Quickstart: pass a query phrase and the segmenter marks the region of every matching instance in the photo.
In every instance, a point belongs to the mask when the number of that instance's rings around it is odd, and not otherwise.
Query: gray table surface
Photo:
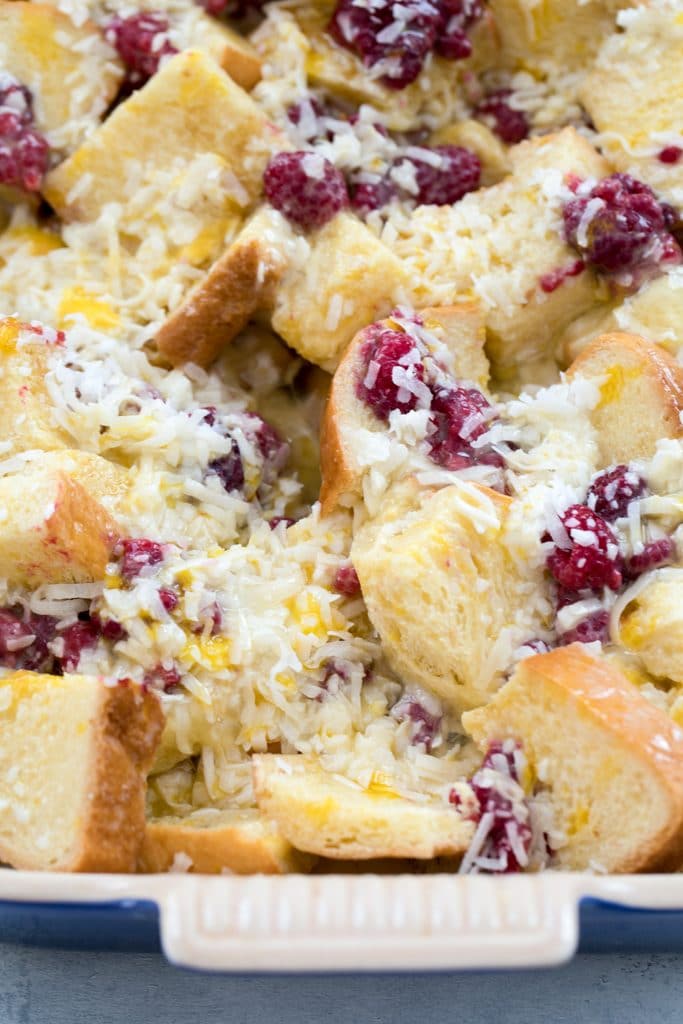
[[[456,1021],[460,1024],[593,1024],[600,1021],[609,1024],[680,1024],[683,1019],[683,955],[581,956],[562,969],[496,974],[309,977],[239,977],[203,975],[173,969],[158,955],[78,953],[22,948],[0,945],[0,1024],[156,1024],[229,1022],[233,1024],[437,1024]]]

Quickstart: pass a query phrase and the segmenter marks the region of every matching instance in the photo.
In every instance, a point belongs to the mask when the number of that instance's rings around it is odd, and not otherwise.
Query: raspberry
[[[346,563],[338,568],[333,581],[333,588],[339,593],[345,596],[353,597],[358,596],[361,592],[360,582],[356,571],[354,567],[351,563]]]
[[[510,106],[508,99],[512,94],[512,89],[500,89],[488,94],[474,109],[474,116],[485,124],[507,144],[517,144],[527,137],[529,132],[529,124],[526,116],[523,111],[517,110]]]
[[[400,90],[412,83],[418,76],[432,50],[449,59],[456,60],[468,57],[471,52],[471,44],[465,32],[481,15],[482,9],[479,0],[375,0],[370,4],[362,4],[354,0],[339,0],[327,30],[337,42],[358,55],[366,68],[374,68],[381,73],[381,81],[391,88]]]
[[[275,516],[268,520],[268,524],[271,530],[275,530],[281,523],[285,523],[285,529],[294,524],[296,520],[290,517],[280,516]]]
[[[126,639],[128,634],[121,624],[117,621],[113,619],[101,619],[98,613],[90,612],[90,621],[94,623],[104,638],[114,643]]]
[[[434,430],[428,439],[430,457],[440,465],[453,470],[462,468],[476,461],[484,461],[471,447],[471,443],[488,429],[488,422],[492,408],[481,392],[475,389],[457,386],[451,389],[443,387],[436,390],[432,397],[430,421]]]
[[[121,574],[128,583],[139,576],[147,569],[160,563],[164,557],[163,547],[160,543],[144,538],[126,538],[120,544],[122,558],[121,567]]]
[[[444,145],[430,148],[421,147],[425,154],[425,159],[421,159],[416,156],[398,158],[397,167],[406,162],[413,164],[417,189],[415,201],[420,204],[448,205],[456,202],[469,192],[479,188],[481,173],[481,163],[477,155],[463,147],[451,145]],[[430,160],[430,153],[435,158]]]
[[[0,184],[31,192],[39,191],[49,163],[49,147],[46,139],[32,127],[33,119],[32,97],[30,91],[11,75],[0,72]]]
[[[374,210],[384,208],[397,194],[397,190],[389,178],[385,176],[380,178],[375,182],[359,181],[355,183],[351,179],[350,186],[350,200],[352,208],[360,216],[366,216]]]
[[[290,451],[290,445],[284,441],[277,431],[261,417],[256,414],[248,413],[245,431],[256,446],[264,462],[262,475],[265,482],[272,482],[284,467],[289,457]]]
[[[571,505],[559,518],[568,534],[570,547],[566,548],[557,546],[547,559],[547,566],[555,580],[565,589],[576,593],[586,589],[596,591],[606,587],[616,591],[622,584],[621,559],[617,538],[603,518],[585,505]]]
[[[239,447],[236,440],[231,438],[231,451],[226,455],[211,461],[208,465],[208,470],[218,476],[225,490],[229,492],[242,489],[244,482],[244,470]]]
[[[435,43],[435,52],[444,57],[451,60],[465,59],[471,55],[472,45],[466,31],[483,15],[483,8],[478,0],[441,0],[440,6],[442,14],[443,22]]]
[[[390,411],[397,409],[404,413],[415,409],[418,403],[418,396],[407,388],[395,382],[394,377],[404,376],[408,382],[423,382],[424,371],[419,352],[413,339],[407,334],[376,324],[367,329],[365,333],[367,339],[362,350],[364,372],[356,387],[357,396],[367,403],[379,419],[388,420]]]
[[[579,622],[576,626],[562,634],[558,640],[560,647],[576,642],[587,643],[598,641],[605,644],[609,639],[609,613],[603,609],[591,614]]]
[[[342,659],[330,658],[325,661],[323,667],[323,677],[320,684],[322,689],[320,693],[315,699],[320,702],[323,700],[326,695],[336,695],[344,684],[348,683],[350,679],[352,666],[350,663]]]
[[[643,551],[630,557],[627,562],[624,573],[627,580],[631,581],[646,572],[663,565],[670,563],[676,559],[676,545],[670,536],[647,543],[644,547]]]
[[[331,20],[328,30],[337,43],[358,54],[366,68],[378,67],[382,70],[381,81],[390,88],[401,90],[417,78],[429,53],[433,48],[443,19],[437,3],[423,0],[373,0],[372,4],[362,5],[351,0],[339,0]]]
[[[157,72],[161,58],[178,52],[168,38],[169,23],[166,17],[158,12],[140,12],[124,18],[114,17],[107,26],[105,32],[106,38],[116,50],[126,66],[129,85],[139,87]]]
[[[299,129],[299,135],[309,142],[320,141],[324,138],[329,139],[329,133],[325,131],[322,135],[319,119],[325,116],[325,108],[315,96],[308,96],[289,107],[287,111],[287,117],[290,122]]]
[[[498,862],[496,866],[487,866],[485,870],[500,873],[517,872],[525,865],[532,840],[532,832],[529,820],[529,810],[519,783],[515,754],[519,748],[510,741],[494,741],[490,745],[479,769],[469,781],[478,806],[473,818],[478,824],[485,814],[490,816],[490,823],[481,855],[488,861]],[[460,804],[460,797],[456,790],[452,790],[448,798],[457,808]],[[517,854],[523,850],[524,865],[520,863]]]
[[[629,504],[644,494],[646,489],[645,481],[634,471],[624,464],[620,464],[610,469],[603,471],[594,478],[587,492],[586,505],[608,522],[612,522],[617,519],[626,516]]]
[[[555,291],[568,279],[580,275],[585,268],[583,260],[577,260],[565,266],[556,268],[540,276],[539,283],[542,291],[549,294]]]
[[[563,213],[565,236],[568,242],[578,250],[584,260],[605,273],[616,273],[667,264],[673,265],[681,261],[681,251],[671,231],[676,219],[675,212],[665,204],[660,203],[650,187],[626,174],[616,173],[600,181],[588,195],[572,199],[565,205]]]
[[[62,670],[66,672],[73,672],[77,670],[83,650],[95,647],[100,635],[100,629],[97,620],[75,622],[56,635],[63,639],[63,652],[60,659]]]
[[[305,230],[321,227],[350,203],[343,175],[328,160],[313,152],[298,151],[290,153],[280,153],[272,157],[264,173],[264,191],[269,202],[290,221]]]

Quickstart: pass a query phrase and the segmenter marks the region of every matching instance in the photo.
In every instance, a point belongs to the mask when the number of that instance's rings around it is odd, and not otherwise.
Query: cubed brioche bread
[[[14,317],[0,319],[0,440],[4,445],[3,453],[7,455],[33,449],[48,450],[68,447],[68,437],[54,420],[45,381],[49,360],[60,352],[61,347],[56,334],[45,336],[29,329]]]
[[[129,682],[108,685],[98,678],[75,675],[56,677],[21,671],[0,679],[0,763],[0,798],[4,811],[0,825],[0,860],[16,868],[78,872],[134,872],[145,829],[145,781],[161,731],[163,716],[157,697]]]
[[[311,859],[293,849],[278,831],[275,825],[264,820],[257,811],[249,810],[220,810],[205,808],[181,817],[168,816],[148,819],[139,862],[139,870],[146,873],[166,872],[172,869],[204,874],[281,874],[305,870],[311,866]]]
[[[600,379],[600,400],[591,413],[591,420],[597,432],[600,458],[603,466],[653,456],[658,439],[683,437],[681,414],[683,407],[683,368],[665,350],[635,335],[614,332],[599,337],[584,350],[569,368],[568,378]]]
[[[549,791],[553,812],[553,829],[563,833],[567,842],[556,851],[553,863],[558,868],[576,870],[598,869],[616,873],[676,869],[683,861],[683,731],[646,699],[616,668],[591,656],[581,644],[575,644],[521,661],[514,675],[487,706],[464,714],[463,725],[483,751],[494,741],[510,737],[519,741],[542,787]]]
[[[542,4],[529,0],[488,0],[500,42],[499,64],[518,70],[522,69],[532,72],[575,71],[586,66],[593,60],[601,44],[614,30],[616,13],[622,7],[628,6],[628,0],[547,0]]]
[[[652,0],[636,7],[623,22],[622,30],[609,36],[581,85],[580,98],[598,132],[602,133],[601,144],[607,158],[616,170],[629,172],[648,183],[670,201],[679,206],[683,198],[683,163],[680,159],[660,160],[658,155],[669,146],[680,146],[683,121],[683,30],[680,5],[669,0]]]
[[[193,26],[189,41],[189,48],[203,50],[209,54],[230,76],[243,90],[250,91],[261,78],[261,61],[255,49],[248,40],[228,25],[211,16],[198,12],[194,12]]]
[[[96,25],[88,21],[78,26],[55,5],[14,0],[0,0],[0,68],[12,75],[31,91],[33,103],[33,114],[37,130],[46,136],[54,152],[65,156],[76,148],[97,126],[115,96],[124,74],[124,69],[115,52],[105,41]]]
[[[386,428],[366,403],[357,397],[356,388],[362,376],[361,361],[366,332],[362,329],[349,345],[333,378],[321,428],[321,463],[322,483],[320,498],[324,513],[329,514],[339,505],[350,505],[360,497],[366,465],[360,458],[358,430],[381,432]],[[488,382],[488,363],[483,350],[485,336],[483,310],[476,302],[463,302],[451,306],[426,308],[420,313],[427,331],[447,347],[451,356],[454,376],[485,389]],[[399,330],[401,326],[390,318],[384,321],[388,327]]]
[[[0,576],[17,585],[36,587],[44,583],[81,583],[102,579],[119,530],[115,521],[102,505],[92,497],[85,488],[62,469],[33,464],[20,473],[0,478]]]
[[[251,37],[265,64],[278,67],[284,53],[288,66],[276,69],[282,74],[290,73],[295,59],[310,86],[328,93],[342,104],[369,104],[381,112],[383,122],[394,131],[409,131],[422,122],[445,124],[460,114],[467,84],[475,70],[495,64],[497,44],[493,21],[487,11],[467,32],[472,44],[472,54],[468,59],[452,61],[433,54],[416,80],[400,90],[398,103],[397,91],[384,83],[378,74],[369,73],[359,56],[336,42],[327,29],[335,7],[334,0],[295,0],[287,3],[285,19],[280,8],[266,20]]]
[[[105,122],[71,157],[52,171],[46,179],[44,194],[63,220],[95,221],[106,203],[125,203],[135,192],[146,188],[151,196],[154,182],[160,171],[176,170],[179,180],[197,158],[210,154],[219,159],[224,181],[225,215],[238,213],[255,200],[261,189],[261,177],[271,153],[285,144],[282,134],[270,123],[255,102],[205,53],[189,49],[167,60],[145,86],[124,101]],[[159,194],[159,205],[167,196]]]
[[[683,351],[683,288],[679,273],[665,273],[645,283],[635,293],[622,300],[602,304],[589,311],[567,327],[558,345],[558,359],[561,365],[565,366],[572,362],[598,336],[620,330],[629,333],[639,335],[665,349],[680,362],[679,354]]]
[[[496,642],[514,626],[522,604],[520,569],[505,545],[505,522],[511,499],[487,488],[460,482],[434,492],[412,487],[410,481],[389,491],[380,515],[357,529],[350,556],[358,575],[370,619],[378,633],[390,665],[404,681],[416,682],[437,694],[457,712],[486,703],[501,684],[506,661],[492,656]],[[518,645],[527,638],[520,634]]]
[[[653,573],[651,581],[643,589],[639,589],[624,610],[619,620],[619,643],[629,651],[635,653],[649,674],[658,679],[683,684],[683,568],[669,568]]]
[[[555,341],[566,325],[598,302],[604,287],[589,268],[576,273],[577,254],[564,239],[561,222],[563,188],[568,176],[600,178],[608,173],[608,165],[588,141],[570,127],[560,132],[530,140],[510,149],[512,172],[496,185],[468,194],[454,206],[420,206],[415,210],[393,246],[412,274],[417,303],[445,305],[462,298],[479,297],[486,311],[487,351],[494,374],[503,381],[521,366],[554,354]],[[549,292],[542,287],[544,276],[560,269],[570,271],[559,286]]]
[[[132,481],[131,471],[96,454],[75,449],[61,449],[52,451],[34,453],[26,468],[34,466],[47,472],[62,472],[86,491],[91,499],[102,504],[107,511],[114,515],[118,509],[124,502]]]
[[[190,361],[207,366],[255,313],[270,319],[273,328],[300,356],[332,372],[355,332],[367,323],[389,312],[407,292],[408,278],[397,257],[352,214],[342,212],[310,235],[302,236],[276,210],[265,206],[252,217],[232,245],[157,333],[158,349],[175,365]]]
[[[427,859],[442,855],[454,855],[466,851],[474,831],[474,825],[448,806],[414,802],[390,790],[383,784],[365,789],[345,778],[322,770],[315,760],[301,756],[257,755],[254,759],[254,781],[257,803],[264,816],[275,821],[282,835],[297,849],[328,858],[363,860],[385,857]]]

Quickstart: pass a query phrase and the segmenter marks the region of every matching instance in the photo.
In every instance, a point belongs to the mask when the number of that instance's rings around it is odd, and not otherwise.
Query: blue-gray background
[[[78,953],[0,945],[0,1024],[215,1024],[443,1024],[595,1024],[683,1024],[683,955],[622,956],[586,955],[563,968],[539,972],[461,975],[301,977],[238,977],[201,975],[173,969],[158,955]]]

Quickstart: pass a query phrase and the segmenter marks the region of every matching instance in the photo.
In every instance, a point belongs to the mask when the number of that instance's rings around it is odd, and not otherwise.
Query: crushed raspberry
[[[505,143],[511,145],[519,143],[527,137],[529,132],[529,123],[524,112],[513,108],[508,101],[513,91],[509,89],[499,89],[488,94],[474,109],[474,116],[485,124]]]
[[[529,650],[534,654],[541,654],[549,652],[551,648],[547,642],[539,638],[534,638],[524,642],[521,646]]]
[[[83,621],[79,620],[56,635],[63,639],[63,650],[60,659],[62,669],[66,672],[76,672],[83,651],[95,647],[101,634],[97,621],[90,620]]]
[[[103,620],[98,613],[90,612],[90,621],[94,623],[102,636],[113,643],[126,639],[128,635],[122,624],[113,619],[109,618]]]
[[[675,211],[666,204],[660,203],[650,187],[626,174],[616,173],[600,181],[587,196],[578,196],[567,203],[563,212],[565,235],[568,242],[578,250],[584,260],[605,273],[631,272],[639,268],[678,264],[681,260],[681,251],[671,231],[676,221]]]
[[[476,389],[457,386],[451,389],[442,387],[436,390],[432,397],[430,420],[433,430],[428,439],[429,455],[438,464],[453,470],[459,469],[483,459],[471,447],[471,443],[483,434],[488,428],[488,423],[491,418],[492,408],[481,392]]]
[[[285,529],[294,524],[296,520],[290,517],[280,516],[275,516],[268,520],[268,524],[271,530],[275,530],[281,523],[285,523]]]
[[[217,407],[213,406],[206,406],[201,408],[203,415],[203,421],[209,426],[213,427],[216,423],[218,412]]]
[[[46,139],[33,128],[33,107],[31,92],[16,79],[7,73],[0,73],[0,184],[31,192],[39,191],[49,163],[49,147]]]
[[[557,641],[562,647],[575,642],[590,643],[597,641],[605,644],[609,639],[609,613],[605,610],[600,610],[588,616],[571,629],[563,633]]]
[[[529,809],[519,782],[516,754],[520,747],[511,741],[494,741],[489,747],[480,768],[469,781],[477,803],[473,818],[480,827],[485,818],[487,827],[483,845],[473,858],[472,866],[473,870],[498,873],[510,873],[522,870],[527,864],[532,841],[532,832],[529,820]],[[452,790],[449,796],[449,801],[458,807],[462,804],[457,790]]]
[[[349,562],[339,567],[336,572],[333,582],[333,588],[339,593],[345,596],[352,597],[358,596],[361,592],[360,582],[356,571],[353,565]]]
[[[419,397],[404,384],[414,382],[423,382],[424,368],[420,359],[420,354],[413,339],[407,334],[376,324],[365,330],[366,341],[361,350],[363,371],[356,387],[358,397],[368,404],[378,418],[388,420],[391,411],[397,409],[403,413],[416,409]]]
[[[321,102],[315,96],[307,96],[290,106],[287,111],[287,117],[291,124],[299,129],[298,135],[308,142],[321,141],[331,141],[332,134],[325,129],[321,130],[320,119],[324,117],[326,112]]]
[[[323,676],[320,685],[322,690],[315,699],[320,702],[328,695],[333,696],[337,694],[342,687],[350,681],[351,673],[353,666],[348,662],[343,659],[331,658],[325,661],[323,665]]]
[[[366,216],[373,211],[385,207],[398,195],[396,188],[387,176],[379,178],[376,182],[361,181],[355,182],[351,179],[350,186],[350,205],[359,216]]]
[[[218,17],[224,14],[231,18],[240,20],[253,13],[260,14],[266,0],[196,0],[206,11],[206,12],[214,17]]]
[[[629,504],[634,500],[642,496],[646,490],[646,483],[636,472],[622,463],[612,468],[599,473],[593,480],[587,492],[586,505],[609,523],[626,516]]]
[[[658,155],[658,160],[665,164],[677,164],[683,154],[683,148],[675,145],[671,145],[663,148]]]
[[[417,195],[413,197],[418,204],[448,205],[456,202],[469,192],[475,190],[479,187],[481,175],[481,163],[477,155],[466,148],[453,145],[444,145],[435,147],[421,147],[425,154],[425,159],[421,159],[414,155],[398,158],[397,167],[406,162],[413,164],[417,189]]]
[[[218,476],[226,492],[240,490],[244,484],[244,470],[239,447],[236,440],[231,438],[231,450],[228,454],[211,461],[208,465],[208,470]]]
[[[289,220],[305,230],[321,227],[350,204],[344,176],[332,163],[317,153],[302,151],[287,153],[279,153],[272,157],[265,171],[263,179],[265,194],[270,203]]]
[[[632,555],[627,561],[624,573],[625,578],[630,581],[635,579],[644,573],[661,566],[675,561],[677,553],[675,543],[671,537],[665,537],[645,544],[642,552]]]
[[[467,58],[471,52],[471,45],[465,31],[483,14],[478,0],[375,0],[370,4],[362,4],[354,0],[339,0],[327,30],[339,44],[358,54],[366,68],[375,70],[384,84],[399,91],[415,81],[432,50],[451,60]]]
[[[1,609],[0,614],[0,664],[7,668],[51,672],[53,668],[53,657],[48,648],[48,643],[54,638],[56,620],[52,617],[29,614],[23,617],[21,610]]]
[[[435,52],[447,59],[454,60],[466,59],[472,52],[472,44],[467,34],[467,30],[482,17],[483,7],[478,0],[442,0],[440,5],[443,21],[435,43]]]
[[[168,587],[162,587],[159,591],[159,598],[166,612],[171,613],[177,606],[179,602],[179,597],[177,592],[174,588]]]
[[[246,432],[257,448],[264,462],[262,475],[265,482],[272,482],[287,463],[290,452],[290,446],[270,424],[257,414],[247,413],[247,419]]]
[[[144,538],[125,538],[119,546],[122,559],[121,566],[121,574],[128,583],[139,576],[147,569],[160,563],[164,557],[163,545],[155,541]]]
[[[128,83],[131,87],[136,88],[143,84],[157,72],[161,59],[165,56],[174,54],[178,52],[168,37],[169,23],[166,17],[158,12],[140,12],[124,18],[114,17],[106,27],[105,34],[108,41],[115,49],[126,66]]]
[[[153,689],[169,693],[175,692],[178,688],[182,677],[177,667],[174,664],[167,668],[163,663],[159,663],[144,675],[143,684]]]
[[[398,722],[409,721],[413,724],[411,741],[412,745],[424,745],[426,752],[430,752],[439,734],[443,716],[432,712],[418,699],[410,695],[404,695],[391,710],[392,717]]]
[[[542,275],[539,279],[539,283],[542,291],[549,294],[557,290],[566,280],[577,276],[581,274],[585,268],[584,261],[579,259],[563,267],[559,267]]]
[[[568,535],[568,547],[561,547],[556,544],[546,563],[554,579],[564,588],[575,593],[584,590],[598,591],[605,587],[616,591],[622,584],[621,559],[617,538],[603,518],[585,505],[576,504],[570,507],[559,517]]]

